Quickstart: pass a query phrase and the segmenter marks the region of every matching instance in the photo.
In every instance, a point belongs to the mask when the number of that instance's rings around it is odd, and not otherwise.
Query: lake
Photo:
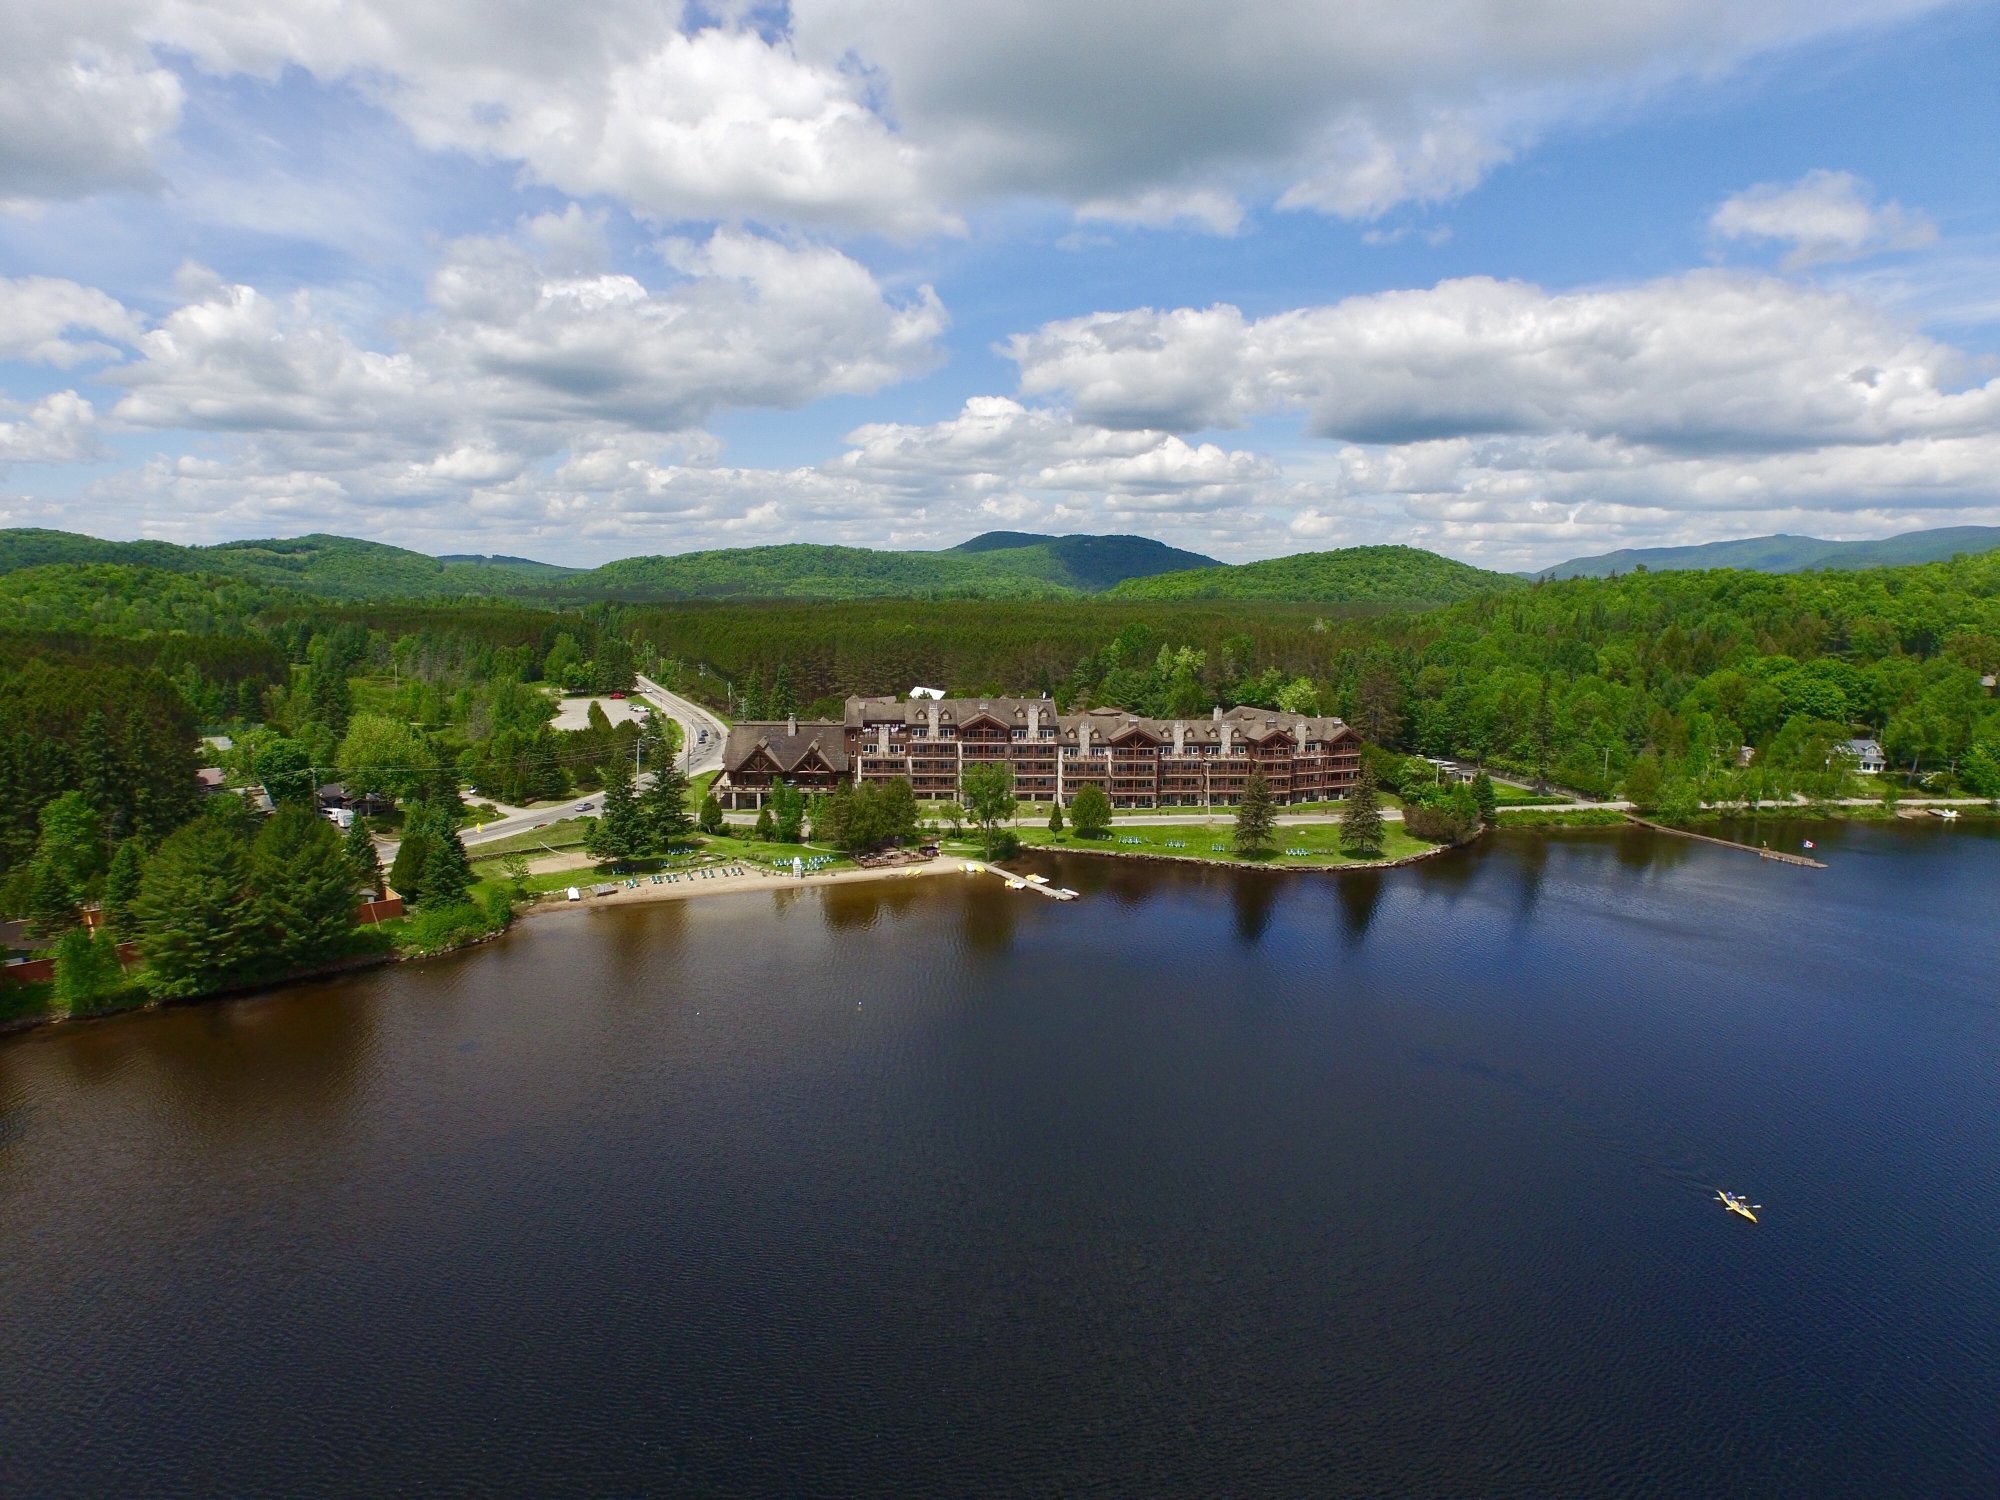
[[[257,997],[0,1039],[0,1490],[9,1494],[814,1493],[1993,1496],[2000,1488],[2000,837],[1992,827],[1763,824],[1775,848],[1817,839],[1823,872],[1644,833],[1509,834],[1413,869],[1358,876],[1236,874],[1068,856],[1039,865],[1084,895],[1063,905],[964,876],[536,917],[490,948]],[[1719,1185],[1765,1205],[1753,1226],[1712,1201]]]

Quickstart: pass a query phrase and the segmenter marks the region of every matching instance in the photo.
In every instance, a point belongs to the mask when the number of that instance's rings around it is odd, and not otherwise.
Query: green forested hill
[[[1448,603],[1477,594],[1521,588],[1523,582],[1513,576],[1486,571],[1419,549],[1402,546],[1364,546],[1317,553],[1308,553],[1235,566],[1219,566],[1128,581],[1108,591],[1111,598],[1161,600],[1222,599],[1341,603],[1392,602]]]
[[[33,567],[61,564],[121,564],[172,572],[230,577],[337,599],[430,599],[516,596],[552,602],[586,600],[658,601],[706,598],[1047,598],[1094,592],[1137,575],[1209,563],[1213,560],[1140,537],[1044,536],[996,532],[945,552],[906,552],[805,544],[730,549],[623,559],[593,570],[568,569],[519,557],[463,554],[437,558],[385,544],[326,535],[191,547],[156,541],[112,542],[51,529],[0,530],[0,576]]]
[[[2000,527],[1965,526],[1911,532],[1877,540],[1845,542],[1782,534],[1680,547],[1629,549],[1571,560],[1534,575],[1557,580],[1627,573],[1641,566],[1651,571],[1729,568],[1776,573],[1838,569],[1847,570],[1943,561],[1962,553],[1978,554],[2000,548]]]
[[[981,535],[948,550],[958,554],[984,554],[997,560],[1004,558],[1039,576],[1057,576],[1085,593],[1106,590],[1124,581],[1174,571],[1221,566],[1215,559],[1138,536],[1073,534],[1061,536],[996,530]],[[1053,566],[1053,574],[1044,571],[1043,559]]]
[[[112,542],[55,530],[24,528],[0,530],[0,576],[51,564],[121,564],[174,572],[237,578],[269,586],[342,599],[479,597],[518,591],[526,582],[545,583],[566,575],[568,570],[516,560],[448,561],[380,543],[324,534],[281,540],[251,540],[192,548],[159,541]]]
[[[1056,536],[994,531],[947,550],[902,552],[807,544],[796,544],[625,559],[561,581],[555,591],[625,599],[724,598],[1046,598],[1099,592],[1123,581],[1179,568],[1214,565],[1213,560],[1138,536]]]
[[[558,581],[545,593],[626,600],[815,598],[832,600],[889,597],[1048,598],[1074,593],[1051,558],[1005,552],[976,555],[923,552],[894,552],[810,544],[789,544],[625,559]]]

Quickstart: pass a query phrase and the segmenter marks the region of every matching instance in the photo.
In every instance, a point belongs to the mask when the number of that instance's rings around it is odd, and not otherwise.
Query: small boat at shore
[[[1934,809],[1936,817],[1946,821],[1957,821],[1960,817],[1959,810],[1955,808]]]
[[[1758,1222],[1754,1211],[1763,1205],[1748,1203],[1745,1196],[1718,1189],[1717,1200],[1730,1212],[1735,1213],[1747,1219],[1754,1224]]]

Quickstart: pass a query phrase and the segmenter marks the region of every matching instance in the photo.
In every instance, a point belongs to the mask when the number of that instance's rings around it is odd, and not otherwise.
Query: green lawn
[[[1267,859],[1245,860],[1233,854],[1233,824],[1225,819],[1210,827],[1121,827],[1115,823],[1108,839],[1082,840],[1069,833],[1053,838],[1044,830],[1022,830],[1022,841],[1028,847],[1070,848],[1120,854],[1164,854],[1230,864],[1253,864],[1265,866],[1371,865],[1427,851],[1437,846],[1406,834],[1398,824],[1387,824],[1381,859],[1354,859],[1340,852],[1338,826],[1324,825],[1278,828],[1276,841],[1281,849],[1303,849],[1305,854],[1278,853]]]
[[[1494,781],[1493,786],[1496,804],[1503,807],[1516,806],[1551,806],[1574,805],[1570,799],[1554,793],[1538,794],[1533,791]]]
[[[561,853],[581,847],[584,837],[586,820],[582,818],[569,818],[551,822],[548,827],[524,832],[488,842],[468,845],[468,856],[476,861],[499,857],[518,852],[532,856],[554,850]]]

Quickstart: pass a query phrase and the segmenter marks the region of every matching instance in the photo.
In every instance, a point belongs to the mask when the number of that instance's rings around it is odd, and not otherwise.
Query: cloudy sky
[[[944,547],[986,528],[1140,532],[1235,560],[1365,542],[1405,541],[1492,566],[1529,567],[1599,550],[1788,531],[1849,538],[2000,519],[2000,4],[1893,0],[1015,0],[984,6],[913,0],[569,0],[0,0],[0,522],[196,542],[332,530],[437,551],[517,552],[564,562],[782,540]]]

